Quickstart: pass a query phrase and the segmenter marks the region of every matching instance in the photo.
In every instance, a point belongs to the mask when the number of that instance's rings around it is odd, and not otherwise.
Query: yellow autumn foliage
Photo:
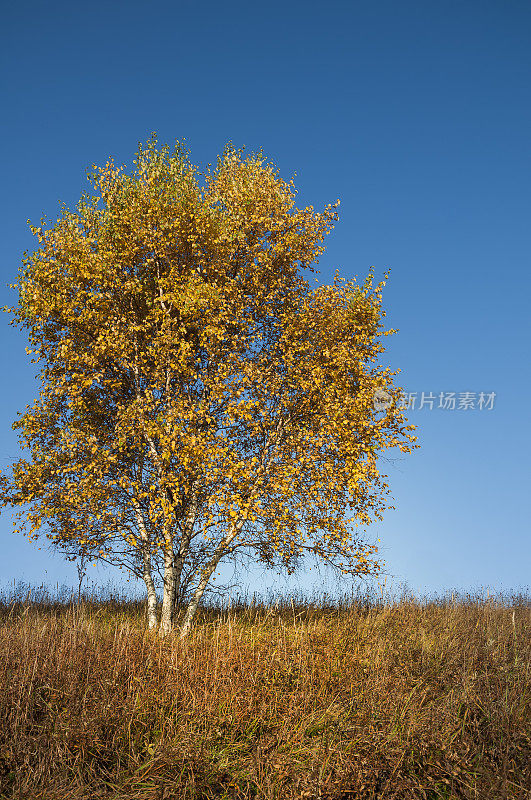
[[[91,174],[94,194],[83,196],[75,211],[64,207],[57,223],[32,229],[40,246],[25,258],[16,285],[20,302],[11,310],[14,324],[28,333],[31,354],[41,370],[41,394],[14,425],[30,455],[15,462],[9,475],[1,475],[1,502],[20,507],[17,525],[110,558],[121,552],[164,559],[165,587],[170,592],[177,564],[197,562],[197,581],[238,549],[269,564],[293,569],[299,556],[310,552],[350,574],[370,574],[378,569],[375,547],[365,543],[361,530],[388,507],[388,487],[378,468],[378,456],[392,446],[405,453],[415,447],[415,437],[397,402],[400,389],[392,383],[396,373],[380,364],[383,335],[382,282],[374,285],[372,269],[364,283],[342,280],[337,272],[333,284],[312,289],[302,271],[315,271],[325,238],[338,218],[338,202],[320,211],[296,208],[294,183],[283,181],[261,152],[247,157],[228,144],[214,168],[200,174],[182,145],[158,147],[154,136],[139,150],[131,173],[111,161]],[[374,410],[373,395],[384,388],[393,400],[385,412]]]

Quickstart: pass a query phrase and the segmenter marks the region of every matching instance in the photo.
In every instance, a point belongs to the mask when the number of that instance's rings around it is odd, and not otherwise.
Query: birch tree
[[[165,635],[173,629],[185,581],[187,602],[179,630],[186,636],[202,598],[222,563],[239,556],[291,572],[305,555],[312,555],[347,575],[371,575],[380,569],[375,546],[367,543],[366,528],[390,506],[386,476],[380,473],[378,457],[390,447],[406,453],[418,445],[401,409],[395,371],[382,364],[385,313],[381,301],[385,280],[375,285],[372,269],[363,282],[343,280],[337,271],[332,284],[312,289],[303,271],[315,272],[325,238],[338,218],[338,202],[317,213],[312,207],[296,208],[294,181],[284,181],[261,153],[246,157],[229,143],[215,165],[201,174],[182,145],[158,147],[154,135],[138,152],[131,171],[109,162],[89,175],[94,192],[83,196],[74,211],[63,206],[58,221],[31,228],[40,246],[24,258],[17,282],[18,304],[12,309],[12,323],[28,333],[32,361],[40,366],[41,393],[13,425],[29,455],[20,459],[0,478],[1,504],[16,507],[15,528],[33,538],[42,533],[64,546],[133,565],[146,584],[149,625]],[[153,563],[164,565],[161,622],[157,618]],[[390,400],[383,412],[372,400],[382,390]]]

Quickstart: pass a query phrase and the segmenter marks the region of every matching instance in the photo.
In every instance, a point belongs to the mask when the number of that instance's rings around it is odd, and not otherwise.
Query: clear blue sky
[[[531,5],[513,0],[454,2],[271,2],[267,4],[196,2],[37,3],[5,4],[2,13],[2,176],[1,305],[14,303],[16,294],[6,287],[14,279],[24,250],[35,246],[25,221],[58,216],[60,200],[72,206],[87,187],[86,169],[113,156],[117,162],[130,164],[138,143],[156,131],[161,142],[185,138],[196,164],[212,163],[228,139],[253,151],[261,146],[287,179],[296,173],[300,203],[320,207],[341,198],[341,216],[322,259],[320,281],[329,283],[337,267],[346,278],[363,277],[371,264],[379,277],[390,266],[391,276],[384,295],[389,325],[401,329],[388,343],[388,362],[402,369],[402,383],[409,392],[496,392],[492,410],[411,410],[409,419],[419,425],[420,451],[386,466],[397,507],[375,530],[388,571],[417,591],[443,591],[450,588],[504,590],[529,585],[529,508],[530,394],[529,359],[531,95]],[[20,452],[10,424],[38,392],[33,367],[25,353],[26,340],[1,318],[3,391],[0,396],[1,467]],[[12,534],[9,510],[0,518],[0,585],[18,577],[34,583],[72,582],[73,568]]]

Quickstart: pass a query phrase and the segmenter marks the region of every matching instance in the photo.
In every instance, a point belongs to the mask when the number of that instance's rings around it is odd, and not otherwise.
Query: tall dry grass
[[[282,602],[279,606],[243,602],[228,611],[204,608],[190,637],[184,644],[171,637],[163,641],[145,632],[142,603],[93,599],[78,605],[42,597],[33,601],[5,597],[0,608],[0,797],[54,800],[112,798],[116,800],[187,800],[203,798],[323,798],[341,800],[356,798],[517,800],[531,797],[530,668],[530,602],[524,596],[507,601],[471,597],[424,602],[376,603],[372,600],[338,604]]]

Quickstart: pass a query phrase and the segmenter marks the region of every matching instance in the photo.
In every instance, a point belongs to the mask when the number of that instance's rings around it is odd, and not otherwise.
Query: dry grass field
[[[145,632],[142,602],[92,598],[79,604],[43,599],[31,602],[4,597],[0,608],[0,797],[34,800],[204,800],[208,798],[327,799],[521,800],[531,798],[531,672],[530,601],[520,595],[509,600],[462,597],[456,600],[330,603],[284,601],[278,606],[244,601],[227,611],[203,608],[188,640],[182,645],[175,636],[162,640]]]

